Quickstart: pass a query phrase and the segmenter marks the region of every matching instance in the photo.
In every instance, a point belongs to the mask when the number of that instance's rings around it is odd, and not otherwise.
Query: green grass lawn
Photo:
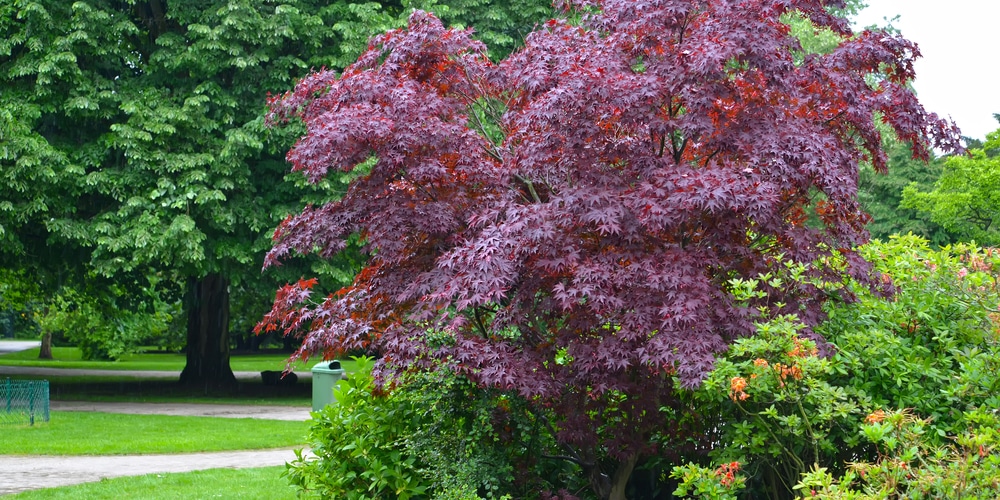
[[[266,386],[259,382],[240,382],[233,388],[208,389],[181,385],[174,379],[149,379],[126,377],[62,376],[23,375],[15,378],[22,380],[49,380],[50,399],[66,401],[96,401],[152,403],[200,403],[256,405],[301,406],[309,407],[311,403],[311,382],[301,381],[293,386]]]
[[[0,442],[0,454],[47,455],[109,455],[175,453],[246,450],[303,446],[308,427],[307,422],[203,417],[188,417],[153,415],[134,415],[91,412],[53,412],[49,423],[37,423],[33,426],[3,427]]]
[[[184,354],[176,353],[146,352],[126,356],[116,361],[91,361],[83,360],[79,349],[74,347],[53,347],[53,360],[38,360],[39,348],[0,355],[0,365],[63,368],[100,369],[106,370],[181,371],[184,367],[186,359]],[[230,365],[234,371],[245,371],[284,370],[288,357],[288,353],[267,353],[265,354],[235,354],[231,356]],[[314,358],[307,363],[296,362],[292,366],[295,371],[305,372],[319,360]]]
[[[242,381],[235,387],[222,390],[180,386],[174,378],[165,379],[126,375],[83,376],[75,374],[36,376],[25,375],[16,377],[22,379],[44,379],[50,382],[51,399],[62,400],[208,403],[311,406],[311,384],[303,379],[293,386],[264,386],[258,381]],[[186,360],[183,354],[151,352],[132,355],[118,361],[82,361],[79,349],[70,347],[53,348],[53,360],[37,360],[38,348],[0,355],[0,365],[56,368],[146,371],[182,371]],[[287,357],[283,352],[262,354],[234,355],[231,359],[231,367],[236,371],[284,370]],[[342,366],[349,374],[357,369],[353,360],[342,360]],[[298,363],[294,368],[301,373],[310,371],[306,364]],[[314,359],[308,362],[309,368],[320,360]]]
[[[0,431],[0,454],[53,455],[104,455],[200,452],[302,447],[308,430],[308,423],[265,420],[73,412],[53,412],[50,422],[27,426],[3,427]],[[32,491],[4,498],[27,499],[106,499],[133,498],[154,499],[197,498],[251,499],[294,499],[297,494],[280,475],[284,468],[279,466],[253,469],[218,469],[177,474],[159,474],[111,479],[81,485]],[[181,386],[174,380],[110,376],[72,376],[18,378],[48,378],[54,398],[117,401],[220,403],[239,404],[279,404],[309,407],[311,399],[309,382],[289,387],[264,386],[260,383],[242,382],[235,388],[222,393]],[[83,361],[77,348],[54,348],[54,361],[37,360],[37,349],[0,355],[0,365],[7,365],[149,371],[181,371],[186,361],[181,354],[143,353],[113,362]],[[287,356],[280,354],[233,355],[231,365],[234,371],[283,370]],[[295,370],[308,371],[305,364],[297,364]],[[348,360],[343,366],[351,371],[354,364]]]
[[[291,500],[296,498],[295,490],[280,475],[284,466],[244,469],[214,469],[187,473],[157,474],[109,479],[73,486],[36,490],[5,497],[12,500],[117,500],[131,498],[151,500],[200,499],[211,498],[229,500]]]

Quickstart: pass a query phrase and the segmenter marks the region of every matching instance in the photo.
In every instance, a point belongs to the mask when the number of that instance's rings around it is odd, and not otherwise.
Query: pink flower
[[[957,272],[957,275],[960,279],[965,277],[968,273],[968,270],[964,267]]]

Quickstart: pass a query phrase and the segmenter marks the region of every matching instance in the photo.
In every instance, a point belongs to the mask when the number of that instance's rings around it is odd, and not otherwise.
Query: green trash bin
[[[334,401],[333,392],[335,386],[340,380],[344,378],[345,372],[341,367],[340,361],[335,360],[318,363],[311,368],[312,378],[312,410],[317,411]]]

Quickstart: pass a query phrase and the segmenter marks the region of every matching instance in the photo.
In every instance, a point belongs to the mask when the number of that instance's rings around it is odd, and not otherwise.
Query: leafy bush
[[[863,416],[859,399],[851,390],[831,383],[836,371],[836,359],[819,357],[815,343],[799,334],[804,327],[795,316],[782,315],[757,325],[757,335],[737,341],[692,397],[701,414],[717,415],[718,440],[710,455],[715,462],[736,462],[745,464],[744,471],[752,477],[751,487],[777,495],[782,491],[790,492],[800,476],[814,464],[834,466],[844,459],[843,451],[854,449],[859,441],[855,431]]]
[[[173,318],[171,310],[165,307],[158,307],[151,311],[139,311],[117,308],[113,302],[105,297],[84,294],[72,288],[64,287],[59,295],[53,297],[42,312],[38,313],[36,318],[43,332],[65,337],[71,343],[79,347],[84,359],[93,360],[117,359],[127,354],[137,352],[148,340],[156,337],[167,331]]]
[[[930,419],[931,435],[954,435],[966,428],[964,412],[983,406],[1000,407],[1000,380],[994,375],[1000,372],[1000,337],[996,325],[999,301],[997,255],[992,249],[982,249],[969,245],[958,245],[938,250],[930,250],[925,240],[910,235],[891,238],[888,242],[875,241],[860,250],[875,266],[875,271],[897,286],[897,294],[888,300],[876,297],[854,287],[860,302],[833,304],[828,308],[829,319],[816,330],[836,346],[837,377],[831,383],[855,390],[871,410],[882,408],[908,408],[918,415]]]
[[[512,492],[519,498],[531,497],[550,486],[542,478],[559,476],[560,470],[551,468],[543,473],[538,469],[539,449],[550,442],[521,400],[500,391],[479,389],[466,379],[441,371],[413,374],[396,381],[389,392],[379,390],[371,375],[371,359],[356,358],[359,370],[334,391],[336,402],[313,414],[309,443],[315,458],[300,455],[288,466],[287,477],[306,494],[316,494],[325,498],[431,498],[446,500],[502,499]]]
[[[896,498],[921,499],[955,498],[968,499],[1000,499],[1000,420],[995,409],[991,411],[977,410],[965,413],[964,420],[970,425],[966,431],[948,437],[951,444],[934,446],[935,439],[927,439],[932,430],[928,420],[920,418],[907,411],[875,412],[870,415],[863,431],[867,438],[878,446],[880,453],[877,461],[851,463],[849,469],[839,479],[823,468],[816,468],[805,475],[796,489],[800,490],[805,498],[857,500]]]
[[[740,469],[740,462],[731,462],[712,469],[692,464],[674,467],[670,475],[681,482],[673,493],[677,497],[709,498],[723,500],[735,500],[739,491],[743,489],[746,478],[737,474]]]
[[[479,388],[466,378],[442,370],[409,374],[392,396],[422,409],[422,417],[405,438],[406,450],[420,458],[422,475],[432,481],[435,499],[456,498],[502,498],[509,493],[519,498],[532,497],[575,472],[562,460],[542,460],[542,450],[556,446],[543,422],[533,414],[524,400],[506,391]]]
[[[304,456],[300,450],[296,452],[297,458],[287,466],[287,478],[305,493],[314,493],[324,498],[367,499],[393,498],[403,500],[424,495],[431,484],[418,473],[419,464],[414,456],[407,454],[402,440],[418,415],[417,411],[404,401],[385,397],[376,397],[376,388],[371,375],[371,359],[356,357],[357,371],[334,390],[335,402],[314,413],[308,443],[315,458]]]
[[[911,235],[869,244],[859,251],[875,265],[876,276],[897,288],[892,298],[879,297],[852,281],[826,291],[832,295],[857,297],[855,301],[830,301],[825,308],[829,318],[814,329],[831,344],[817,346],[794,315],[773,316],[763,307],[755,336],[738,340],[720,360],[701,387],[690,394],[694,413],[718,416],[708,428],[714,438],[709,455],[714,463],[740,462],[747,477],[747,490],[753,497],[790,498],[803,473],[817,478],[820,470],[832,477],[850,472],[849,464],[872,462],[888,466],[886,442],[872,438],[873,427],[864,416],[903,409],[919,418],[919,430],[908,434],[911,445],[940,461],[928,473],[946,473],[946,461],[968,456],[959,444],[975,418],[982,419],[980,408],[1000,408],[1000,347],[998,278],[994,264],[997,253],[965,244],[932,251],[924,240]],[[768,275],[759,280],[731,282],[736,297],[753,298],[763,282],[782,287],[782,279],[798,279],[796,269],[788,267],[781,278]],[[833,356],[819,356],[821,347],[830,347]],[[912,461],[911,450],[901,457]]]

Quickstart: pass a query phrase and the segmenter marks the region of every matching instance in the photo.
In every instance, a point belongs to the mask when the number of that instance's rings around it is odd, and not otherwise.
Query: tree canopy
[[[925,191],[919,184],[912,183],[903,190],[901,207],[929,215],[932,221],[955,233],[965,240],[988,246],[1000,245],[1000,153],[1000,128],[988,135],[981,148],[973,148],[965,155],[950,156],[945,162],[940,176],[934,184],[933,189]]]
[[[301,120],[308,130],[287,157],[313,183],[345,171],[356,175],[342,200],[310,207],[280,224],[267,263],[273,266],[298,253],[335,257],[354,234],[364,239],[368,262],[351,285],[325,298],[311,294],[316,281],[303,279],[280,290],[273,309],[258,328],[306,335],[300,356],[369,349],[382,355],[376,372],[386,382],[394,371],[448,369],[484,386],[510,389],[559,417],[554,424],[568,459],[584,467],[598,496],[619,498],[636,459],[649,449],[649,430],[663,426],[663,407],[677,404],[674,385],[694,386],[713,366],[713,356],[736,338],[751,334],[755,307],[795,313],[812,325],[822,317],[823,283],[850,275],[875,288],[881,282],[852,248],[868,238],[857,197],[858,164],[869,160],[880,171],[887,165],[875,114],[924,158],[932,146],[950,149],[959,145],[954,127],[925,112],[908,87],[917,47],[898,36],[866,31],[854,37],[846,21],[826,10],[844,2],[757,0],[745,2],[674,0],[647,2],[609,0],[564,2],[570,20],[552,20],[528,35],[525,48],[494,65],[468,31],[445,29],[434,16],[417,11],[406,28],[379,36],[345,73],[318,71],[272,102],[271,121]],[[792,10],[839,35],[841,44],[826,55],[807,54],[781,18]],[[734,297],[740,281],[794,267],[802,280],[770,283],[748,308]]]
[[[228,309],[228,290],[247,295],[239,303],[260,305],[237,314],[260,317],[279,282],[321,270],[308,261],[262,278],[259,271],[274,227],[284,216],[302,207],[301,175],[287,173],[284,156],[300,129],[267,130],[264,124],[267,92],[282,92],[314,68],[342,68],[362,51],[371,35],[403,24],[412,4],[439,9],[457,23],[469,18],[482,22],[483,37],[495,42],[499,55],[510,51],[548,8],[548,0],[520,0],[502,3],[478,0],[357,2],[324,0],[173,2],[151,0],[134,2],[29,0],[0,4],[0,179],[0,256],[9,267],[67,268],[82,276],[93,271],[116,278],[132,274],[155,274],[186,287],[189,320],[191,352],[228,352],[227,318],[201,316],[202,305],[211,302],[220,313]],[[212,362],[192,358],[191,379],[229,379],[226,354]],[[343,184],[333,178],[312,188],[311,199],[322,202],[338,196]],[[349,282],[354,271],[348,259],[319,266],[343,280],[335,287]],[[65,283],[55,279],[50,289]]]
[[[887,137],[884,147],[889,157],[887,172],[882,173],[876,172],[870,165],[863,165],[860,170],[859,183],[859,198],[862,208],[873,218],[867,227],[873,237],[886,242],[891,235],[912,233],[922,237],[937,245],[945,245],[957,241],[956,235],[932,220],[929,214],[910,208],[900,207],[905,187],[912,185],[921,190],[931,190],[941,174],[945,158],[935,157],[929,160],[914,159],[911,150],[907,145]]]

